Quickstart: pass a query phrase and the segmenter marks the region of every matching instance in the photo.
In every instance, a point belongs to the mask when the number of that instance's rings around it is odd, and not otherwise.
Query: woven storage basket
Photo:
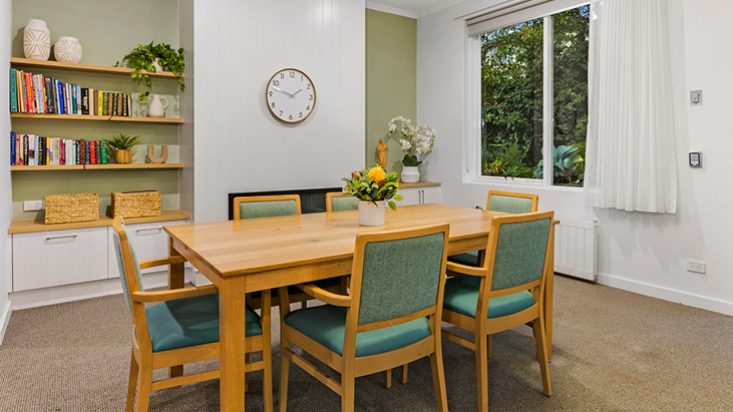
[[[113,192],[111,195],[112,202],[111,207],[112,217],[120,216],[124,218],[146,217],[157,216],[161,215],[161,194],[157,191],[136,191],[134,192]]]
[[[95,221],[99,219],[99,199],[97,193],[75,193],[73,194],[55,194],[45,196],[45,224],[53,224]]]

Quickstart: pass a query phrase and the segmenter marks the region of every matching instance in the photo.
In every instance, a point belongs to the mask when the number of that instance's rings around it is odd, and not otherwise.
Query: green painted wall
[[[139,43],[164,42],[178,47],[178,0],[76,0],[72,2],[53,0],[13,0],[13,56],[23,57],[22,39],[24,26],[31,17],[45,20],[51,33],[52,44],[61,34],[77,37],[82,45],[83,53],[82,63],[105,65],[112,65]],[[46,194],[90,191],[99,193],[101,212],[109,203],[110,191],[157,189],[163,194],[163,209],[179,208],[178,171],[67,171],[63,172],[16,172],[12,175],[14,219],[27,219],[36,217],[36,212],[22,212],[23,200],[42,199]],[[57,121],[14,119],[11,126],[16,132],[69,138],[106,139],[118,133],[138,135],[142,138],[134,162],[143,163],[146,144],[169,144],[169,162],[178,161],[178,126],[165,125],[80,121]],[[67,81],[102,90],[116,90],[133,93],[141,89],[127,77],[60,71],[28,69],[35,73],[43,73]],[[175,81],[153,79],[154,92],[165,95],[177,95]],[[168,116],[177,116],[177,101],[168,108]]]
[[[369,167],[377,162],[376,148],[379,138],[387,135],[387,123],[392,118],[401,115],[416,120],[416,58],[417,24],[415,19],[404,17],[367,9],[366,14],[366,163]],[[397,140],[392,137],[386,140],[388,147],[388,170],[393,171],[400,171],[401,152]]]

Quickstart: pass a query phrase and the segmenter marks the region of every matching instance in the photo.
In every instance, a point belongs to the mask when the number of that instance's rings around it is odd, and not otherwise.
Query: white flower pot
[[[359,201],[358,209],[359,213],[359,224],[366,226],[377,226],[384,225],[385,217],[385,208],[386,206],[385,201],[377,201],[376,204],[370,201]]]
[[[66,62],[78,63],[81,61],[83,49],[77,38],[68,36],[60,36],[54,46],[54,56],[57,61]]]
[[[417,166],[403,166],[401,174],[401,181],[407,183],[415,183],[420,181],[420,175],[419,170]]]
[[[46,25],[45,21],[36,19],[30,19],[24,29],[24,54],[26,58],[38,60],[48,60],[50,55],[51,46],[50,33]]]

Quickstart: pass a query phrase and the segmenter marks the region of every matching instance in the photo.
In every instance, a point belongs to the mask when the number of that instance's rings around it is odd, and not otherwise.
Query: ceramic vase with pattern
[[[68,36],[60,36],[54,46],[54,56],[57,61],[66,62],[79,63],[81,60],[83,51],[80,43],[77,38]]]
[[[45,21],[36,19],[30,19],[24,29],[24,54],[26,58],[41,60],[48,60],[50,55],[51,46],[50,33],[46,25]]]

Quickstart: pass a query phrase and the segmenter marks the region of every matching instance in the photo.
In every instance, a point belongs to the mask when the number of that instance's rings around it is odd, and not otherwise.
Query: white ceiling
[[[367,0],[366,2],[367,8],[405,16],[415,18],[425,15],[447,6],[461,2],[463,0],[377,0],[373,1]]]

